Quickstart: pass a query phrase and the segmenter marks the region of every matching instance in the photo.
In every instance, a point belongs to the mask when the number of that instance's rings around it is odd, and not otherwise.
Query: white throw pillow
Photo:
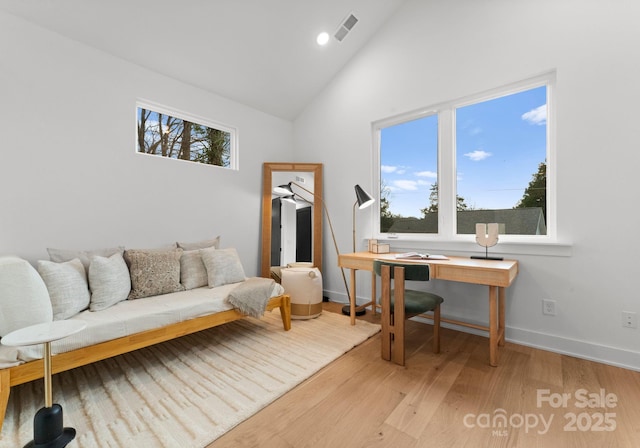
[[[24,259],[6,256],[0,258],[0,338],[15,330],[37,324],[51,322],[53,314],[52,307],[47,288],[43,280],[34,267]]]
[[[180,261],[180,281],[186,290],[207,286],[208,282],[207,272],[199,250],[188,250],[183,252]]]
[[[80,259],[77,258],[67,262],[59,263],[43,260],[37,261],[37,269],[44,281],[50,296],[53,312],[53,320],[61,320],[66,319],[88,308],[90,301],[90,296],[84,267]]]
[[[124,254],[125,247],[120,246],[118,247],[87,250],[72,250],[64,249],[46,248],[51,261],[56,262],[65,262],[77,258],[82,262],[85,271],[88,275],[88,272],[92,256],[97,256],[108,257],[116,253]]]
[[[215,238],[210,240],[206,240],[195,242],[189,243],[181,242],[177,242],[177,247],[181,248],[185,250],[196,250],[209,248],[213,247],[218,249],[220,244],[220,235]]]
[[[120,253],[115,253],[109,257],[93,256],[91,262],[89,269],[89,285],[91,292],[91,298],[89,307],[90,311],[98,311],[106,309],[121,301],[126,300],[131,290],[131,282],[128,268],[124,259]]]
[[[221,249],[209,248],[200,250],[201,256],[207,271],[208,281],[208,286],[211,288],[223,285],[245,281],[246,277],[241,263],[239,257],[235,248]]]

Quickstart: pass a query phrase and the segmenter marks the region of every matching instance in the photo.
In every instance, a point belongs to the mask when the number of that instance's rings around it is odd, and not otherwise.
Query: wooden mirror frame
[[[266,162],[263,165],[263,189],[262,212],[262,246],[261,269],[261,277],[270,278],[271,260],[271,237],[272,225],[271,206],[273,195],[272,172],[311,172],[314,176],[314,185],[313,190],[314,194],[312,227],[313,231],[312,251],[313,255],[313,265],[322,271],[322,225],[323,221],[322,216],[323,211],[322,194],[322,177],[323,165],[318,163],[294,163],[278,162],[274,163]]]

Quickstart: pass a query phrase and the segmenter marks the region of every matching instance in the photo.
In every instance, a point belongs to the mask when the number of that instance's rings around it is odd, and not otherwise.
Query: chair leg
[[[394,306],[394,318],[393,332],[394,336],[393,353],[393,359],[395,363],[404,366],[405,364],[405,315],[404,292],[405,288],[404,273],[404,268],[398,267],[394,267],[394,297],[395,301]]]
[[[433,352],[437,354],[440,352],[440,305],[438,304],[433,312],[433,323],[434,327],[433,332]]]
[[[382,359],[389,361],[391,360],[391,351],[392,327],[391,314],[390,285],[390,270],[389,266],[381,266],[381,276],[382,280],[381,285],[381,324],[382,338],[381,355]]]

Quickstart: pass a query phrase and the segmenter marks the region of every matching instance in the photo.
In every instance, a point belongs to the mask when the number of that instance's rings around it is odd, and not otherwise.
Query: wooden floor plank
[[[446,351],[438,355],[418,353],[412,357],[411,368],[421,368],[425,373],[422,377],[422,381],[416,383],[404,399],[385,422],[390,425],[414,438],[418,439],[435,414],[462,370],[471,353],[458,352],[454,350],[450,352]],[[428,342],[426,349],[432,345]]]
[[[376,336],[352,350],[285,395],[214,442],[208,448],[235,447],[283,448],[296,447],[375,447],[416,448],[425,446],[550,448],[597,447],[636,448],[640,438],[640,373],[509,343],[501,349],[499,367],[488,366],[488,346],[486,338],[443,328],[441,338],[442,353],[435,355],[431,350],[432,326],[410,320],[407,324],[407,350],[406,367],[398,366],[380,358],[380,335]],[[590,393],[598,393],[602,389],[617,396],[617,406],[610,408],[577,408],[575,394],[582,389]],[[589,431],[585,424],[593,425],[598,413],[609,412],[616,427],[613,431]],[[546,401],[538,400],[540,394],[570,394],[566,406],[553,407]],[[571,414],[582,415],[581,427],[571,432]],[[339,304],[323,303],[325,312],[341,312]],[[379,323],[379,317],[367,312],[363,319]],[[542,419],[550,424],[545,430]]]

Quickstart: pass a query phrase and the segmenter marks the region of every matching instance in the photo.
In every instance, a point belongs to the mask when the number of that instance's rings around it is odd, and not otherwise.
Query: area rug
[[[291,331],[284,332],[278,309],[259,319],[247,318],[59,374],[53,377],[54,402],[63,405],[64,425],[76,428],[77,435],[70,447],[151,447],[202,448],[285,393],[346,352],[378,332],[381,326],[362,321],[351,327],[348,316],[325,312],[315,319],[293,321]],[[39,380],[12,388],[0,442],[0,448],[20,447],[33,438],[33,415],[43,404],[43,381]]]

